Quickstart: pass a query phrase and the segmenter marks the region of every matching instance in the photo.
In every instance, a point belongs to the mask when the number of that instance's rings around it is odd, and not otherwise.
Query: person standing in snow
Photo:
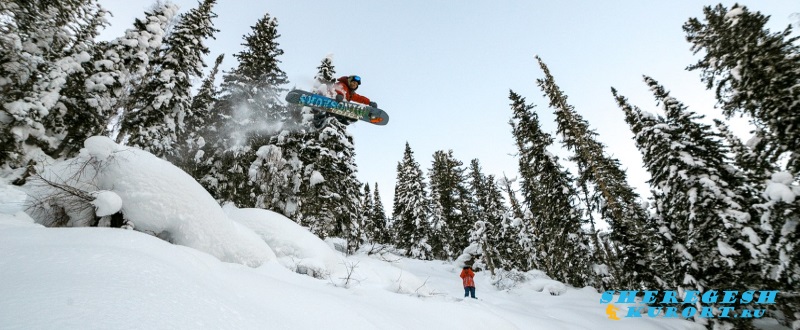
[[[465,291],[465,297],[470,296],[475,299],[475,292],[474,273],[470,266],[464,266],[461,272],[460,277],[462,278],[463,284]]]

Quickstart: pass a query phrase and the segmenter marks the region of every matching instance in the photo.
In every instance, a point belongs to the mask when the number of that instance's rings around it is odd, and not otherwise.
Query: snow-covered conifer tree
[[[643,153],[645,164],[652,176],[651,185],[654,191],[660,227],[658,232],[665,238],[665,248],[661,257],[666,263],[666,271],[659,275],[668,288],[677,288],[681,294],[689,290],[704,292],[709,288],[726,287],[750,287],[759,286],[759,271],[757,266],[764,258],[758,247],[763,239],[756,224],[746,208],[747,199],[741,195],[743,182],[731,168],[726,149],[709,125],[700,123],[702,118],[674,98],[652,78],[644,77],[666,114],[665,118],[653,118],[627,106],[623,106],[628,121],[639,120],[631,125],[637,137],[637,145]],[[708,319],[694,318],[698,322],[705,323]],[[624,99],[618,96],[619,103],[624,105]],[[711,321],[725,323],[721,319]]]
[[[578,186],[592,189],[592,199],[584,202],[598,204],[589,208],[595,208],[612,229],[610,238],[621,253],[617,256],[621,263],[620,274],[614,274],[617,279],[624,281],[617,284],[626,287],[637,287],[651,283],[655,274],[647,267],[648,249],[655,236],[653,229],[649,226],[647,214],[640,204],[639,197],[627,182],[625,171],[621,169],[620,161],[605,154],[605,146],[596,140],[596,133],[589,128],[589,124],[567,102],[567,98],[556,84],[553,77],[541,58],[537,57],[539,64],[545,75],[545,79],[536,79],[538,84],[550,101],[550,107],[554,109],[557,118],[558,132],[562,136],[565,147],[575,153],[572,159],[578,167]]]
[[[162,156],[174,161],[179,160],[178,144],[186,135],[186,119],[194,117],[191,101],[192,80],[202,76],[205,64],[202,58],[210,52],[204,42],[217,31],[213,26],[212,21],[217,15],[211,12],[216,0],[204,0],[198,6],[179,16],[176,24],[169,35],[164,38],[163,46],[154,57],[153,68],[141,87],[132,95],[131,104],[134,108],[122,118],[121,134],[128,134],[128,144],[148,151],[157,156]]]
[[[252,28],[252,32],[244,36],[244,49],[233,56],[240,62],[237,67],[223,76],[220,98],[215,107],[218,116],[223,119],[217,130],[217,136],[210,148],[212,155],[206,154],[213,165],[201,181],[208,190],[220,201],[233,201],[239,206],[255,206],[263,185],[270,182],[255,182],[251,170],[254,162],[259,162],[256,152],[269,144],[281,132],[276,129],[281,126],[286,114],[286,108],[279,96],[287,82],[286,75],[277,65],[281,62],[277,57],[283,54],[278,43],[277,20],[266,13]],[[286,153],[282,153],[282,157],[287,157]]]
[[[145,87],[155,70],[153,61],[161,55],[159,51],[163,45],[169,26],[178,10],[176,5],[169,3],[156,3],[152,8],[145,12],[144,20],[138,18],[134,21],[133,28],[126,30],[123,36],[113,40],[108,44],[103,55],[107,61],[95,63],[105,69],[96,73],[91,79],[93,84],[92,89],[99,93],[90,100],[90,104],[100,112],[113,111],[118,111],[115,130],[119,128],[127,114],[142,107],[137,98],[130,96],[140,89]],[[127,136],[126,132],[120,132],[117,136],[117,142],[124,141]],[[110,89],[112,93],[103,93]]]
[[[224,58],[224,54],[220,54],[215,60],[215,63],[208,75],[203,81],[196,95],[192,98],[191,109],[192,116],[185,118],[185,127],[182,141],[177,144],[179,155],[173,162],[199,181],[206,173],[210,164],[205,156],[208,151],[206,145],[208,141],[214,141],[218,134],[217,127],[223,119],[215,111],[215,105],[217,101],[219,92],[215,84],[220,65]]]
[[[719,104],[726,115],[747,114],[758,129],[760,138],[768,142],[758,144],[758,151],[774,163],[785,152],[791,153],[789,167],[797,176],[800,171],[800,79],[800,45],[797,36],[792,36],[792,25],[781,31],[773,32],[766,28],[769,17],[757,12],[750,12],[747,7],[736,4],[729,9],[721,5],[704,7],[704,21],[693,17],[682,26],[695,53],[703,52],[703,57],[695,64],[690,66],[688,70],[700,70],[708,89],[714,88]]]
[[[357,167],[354,161],[354,148],[352,136],[347,132],[345,126],[332,118],[328,118],[323,127],[318,133],[317,143],[305,145],[302,158],[307,160],[303,170],[303,180],[301,184],[301,193],[300,211],[302,215],[301,224],[310,228],[312,232],[323,238],[328,237],[340,237],[348,240],[348,250],[353,252],[362,244],[361,211],[360,190],[361,186],[356,177]]]
[[[515,232],[503,227],[505,218],[509,212],[503,203],[503,198],[493,175],[484,176],[478,159],[473,159],[470,164],[469,179],[469,187],[474,200],[474,205],[471,211],[475,223],[472,228],[478,228],[477,222],[484,221],[489,230],[482,249],[484,253],[484,262],[493,273],[495,268],[499,268],[511,263],[503,259],[510,259],[509,255],[514,252],[522,251],[515,237]]]
[[[431,215],[432,233],[430,243],[435,258],[446,260],[453,257],[453,253],[458,253],[469,245],[468,232],[473,224],[470,204],[471,196],[467,187],[467,181],[464,172],[463,163],[455,158],[452,149],[446,152],[440,150],[433,153],[432,167],[429,171],[432,211]]]
[[[92,0],[55,1],[4,1],[0,6],[0,55],[2,65],[0,69],[0,143],[4,146],[0,156],[0,163],[14,168],[24,165],[30,157],[26,154],[36,147],[56,158],[66,130],[65,117],[78,114],[69,113],[61,100],[62,91],[70,81],[80,80],[81,75],[85,74],[83,65],[89,61],[94,47],[94,39],[100,27],[107,24],[104,18],[107,12]]]
[[[372,217],[370,220],[375,231],[373,235],[373,238],[377,243],[386,244],[390,242],[390,234],[388,226],[388,221],[380,195],[377,182],[376,181],[373,191],[373,209],[370,213]]]
[[[95,111],[94,103],[88,101],[101,93],[108,93],[108,91],[99,91],[94,79],[109,68],[96,65],[99,61],[106,61],[104,54],[107,43],[96,43],[95,39],[102,28],[108,24],[106,17],[110,14],[98,5],[95,13],[86,18],[87,23],[76,36],[79,41],[72,49],[79,50],[86,60],[81,62],[81,69],[68,77],[66,83],[60,93],[61,97],[59,102],[58,111],[53,113],[49,116],[47,126],[56,134],[64,136],[57,150],[51,156],[56,157],[71,157],[78,153],[83,146],[84,141],[89,137],[102,134],[105,130],[111,116],[111,111]]]
[[[366,241],[371,242],[375,242],[374,235],[376,230],[371,220],[372,218],[372,213],[374,209],[374,203],[373,199],[374,197],[371,191],[368,183],[363,184],[363,193],[361,197],[361,215],[363,224],[363,228],[362,228]]]
[[[423,175],[420,165],[415,161],[410,145],[406,143],[403,159],[397,164],[397,179],[395,187],[393,214],[392,212],[394,241],[396,247],[405,250],[406,256],[421,259],[431,259],[431,247],[428,242],[430,229],[429,219],[430,215],[430,203],[428,199]]]
[[[553,139],[549,134],[542,132],[537,113],[532,111],[533,106],[526,104],[523,97],[511,91],[510,97],[513,116],[510,122],[519,153],[519,172],[522,179],[520,185],[526,207],[532,215],[532,226],[535,233],[534,250],[528,252],[534,255],[535,266],[550,276],[561,281],[577,286],[583,286],[590,275],[589,258],[591,254],[584,242],[585,238],[581,225],[581,210],[576,202],[577,196],[572,177],[558,162],[558,158],[548,152],[546,148],[553,144]]]

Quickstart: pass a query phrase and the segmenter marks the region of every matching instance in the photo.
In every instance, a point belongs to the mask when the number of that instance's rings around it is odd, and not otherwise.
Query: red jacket
[[[463,269],[460,275],[463,281],[463,286],[466,287],[475,287],[474,278],[474,273],[471,269],[467,268]]]
[[[343,95],[345,100],[363,104],[368,105],[371,103],[370,99],[362,95],[356,93],[355,90],[351,90],[348,84],[348,76],[343,76],[338,79],[334,89],[337,94]]]

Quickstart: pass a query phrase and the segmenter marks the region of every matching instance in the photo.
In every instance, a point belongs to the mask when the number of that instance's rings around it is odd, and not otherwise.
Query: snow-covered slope
[[[79,184],[97,198],[90,206],[105,214],[120,209],[137,230],[94,227],[45,228],[23,211],[27,192],[39,199],[47,187],[13,187],[0,181],[0,329],[481,329],[685,329],[697,326],[683,320],[651,318],[608,320],[599,294],[590,288],[572,289],[536,271],[524,273],[525,281],[513,280],[478,272],[476,279],[478,300],[464,299],[458,266],[447,262],[404,259],[385,250],[367,246],[355,255],[346,256],[334,248],[338,241],[323,241],[284,216],[260,209],[239,209],[230,205],[221,208],[194,180],[170,164],[140,150],[120,147],[103,138],[91,138],[79,158],[56,164],[41,172],[52,179],[67,178],[79,168],[95,171]],[[85,211],[73,214],[75,223],[87,216]],[[72,166],[93,162],[91,166]]]

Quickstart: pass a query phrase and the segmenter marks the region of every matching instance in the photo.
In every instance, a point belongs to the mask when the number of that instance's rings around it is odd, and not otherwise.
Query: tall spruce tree
[[[0,152],[0,164],[14,168],[24,165],[30,157],[27,153],[35,147],[57,158],[69,117],[79,115],[67,111],[61,100],[63,90],[85,76],[84,65],[89,62],[95,45],[94,38],[101,27],[107,24],[104,18],[108,13],[93,0],[49,1],[14,1],[0,3],[0,60],[3,64],[0,68],[0,119],[0,142],[3,146]]]
[[[373,224],[374,231],[373,237],[376,243],[386,244],[390,242],[390,234],[388,226],[388,221],[382,201],[380,195],[377,182],[376,181],[373,191],[374,195],[373,200],[373,209],[371,213],[372,218],[370,219]]]
[[[223,120],[218,127],[217,137],[210,149],[214,151],[206,161],[213,164],[201,181],[208,190],[220,201],[231,201],[240,206],[252,207],[256,204],[262,183],[252,181],[250,170],[254,162],[259,162],[256,152],[263,146],[269,145],[272,138],[279,133],[276,129],[285,118],[286,110],[279,96],[287,82],[286,74],[277,66],[281,62],[277,57],[283,54],[277,41],[280,36],[277,31],[277,20],[266,13],[252,28],[252,32],[244,36],[244,50],[233,55],[239,62],[237,67],[223,76],[220,99],[216,104],[216,111]]]
[[[581,227],[581,211],[576,202],[577,193],[571,175],[558,163],[558,159],[546,150],[553,143],[553,139],[549,134],[542,132],[537,113],[532,111],[533,106],[526,104],[523,97],[511,91],[510,97],[513,116],[510,122],[519,153],[519,172],[522,179],[520,184],[525,205],[532,215],[535,240],[533,253],[535,266],[555,279],[581,287],[589,281],[590,273],[590,252],[584,242],[585,236]]]
[[[726,287],[746,288],[760,286],[758,264],[762,263],[763,257],[757,246],[763,240],[746,207],[747,203],[746,197],[741,195],[743,181],[731,170],[726,148],[708,125],[698,122],[702,118],[674,98],[652,78],[644,77],[667,116],[655,120],[625,105],[624,99],[618,96],[618,102],[623,105],[628,120],[645,119],[633,124],[638,139],[637,143],[645,158],[645,165],[652,174],[651,186],[654,190],[657,210],[662,223],[659,231],[667,243],[663,257],[668,267],[661,277],[670,288],[678,288],[681,297],[687,291],[698,291],[702,293],[711,288]],[[706,323],[708,319],[695,317],[695,322]],[[722,325],[728,323],[720,319],[711,322]]]
[[[431,220],[433,233],[431,237],[431,244],[435,258],[446,260],[453,257],[453,253],[458,253],[469,245],[469,231],[474,222],[471,218],[472,214],[470,205],[471,199],[462,162],[455,158],[452,149],[446,152],[440,150],[433,153],[432,168],[428,171],[430,179],[431,202],[434,210],[431,214]]]
[[[790,152],[789,166],[795,174],[800,173],[800,94],[800,46],[797,42],[799,36],[792,36],[792,26],[788,26],[783,31],[773,32],[766,28],[769,17],[757,12],[750,12],[747,7],[736,4],[729,9],[720,4],[713,7],[704,7],[704,21],[692,17],[683,26],[687,39],[692,45],[692,50],[696,53],[703,52],[703,58],[687,69],[701,71],[703,80],[709,89],[714,88],[719,104],[726,115],[748,114],[757,128],[761,138],[770,142],[759,144],[758,151],[774,163],[782,153]]]
[[[125,31],[124,35],[111,41],[107,46],[104,55],[109,61],[96,63],[107,68],[99,72],[92,79],[98,92],[89,102],[101,112],[115,112],[112,121],[116,123],[108,134],[117,133],[118,142],[124,141],[128,134],[118,132],[127,114],[138,109],[142,106],[133,95],[139,90],[146,87],[146,83],[158,67],[153,65],[161,54],[159,51],[163,45],[164,39],[178,9],[176,5],[169,3],[155,3],[152,8],[145,12],[144,20],[137,18],[134,22],[133,27]],[[113,93],[101,93],[111,88]],[[116,92],[117,88],[123,92]]]
[[[315,77],[315,81],[314,92],[331,97],[336,96],[332,88],[330,88],[333,83],[335,83],[336,77],[336,73],[335,68],[333,64],[333,54],[328,54],[321,62],[320,66],[317,67],[318,71],[317,75]]]
[[[483,242],[483,252],[484,262],[493,274],[496,268],[501,268],[510,263],[504,259],[513,258],[509,256],[512,252],[521,250],[512,232],[503,227],[505,218],[508,212],[504,204],[500,190],[493,176],[484,176],[478,159],[473,159],[470,164],[469,171],[469,188],[474,200],[474,206],[471,211],[474,222],[470,236],[474,238],[474,229],[482,227],[477,222],[484,221],[489,229],[486,233],[487,238]]]
[[[355,154],[352,136],[346,130],[345,125],[330,117],[319,132],[317,144],[304,146],[303,152],[308,155],[302,157],[308,160],[303,170],[303,180],[301,186],[301,202],[302,224],[307,226],[320,237],[340,237],[346,239],[348,243],[348,251],[353,252],[363,243],[360,193],[361,185],[356,178],[357,168],[354,159]]]
[[[91,79],[99,70],[95,62],[105,60],[102,49],[95,40],[101,29],[108,24],[106,17],[111,14],[97,4],[96,11],[87,13],[86,24],[76,33],[76,42],[71,48],[73,54],[79,54],[83,57],[80,63],[80,69],[69,75],[60,93],[59,103],[56,111],[51,112],[46,124],[47,128],[57,136],[64,136],[58,146],[50,155],[55,158],[71,157],[78,153],[83,146],[83,142],[90,136],[102,134],[110,116],[109,112],[94,112],[88,101],[89,96],[95,94],[87,87],[92,85]]]
[[[211,11],[217,0],[204,0],[198,6],[179,16],[177,22],[170,33],[164,40],[163,46],[155,56],[154,68],[142,87],[138,88],[132,96],[131,102],[136,108],[122,117],[121,135],[129,134],[128,143],[175,162],[180,161],[178,144],[186,137],[186,119],[195,116],[191,103],[192,80],[202,76],[205,64],[202,58],[210,52],[204,41],[212,37],[217,30],[213,27],[212,21],[217,15]]]
[[[374,196],[371,191],[368,183],[363,184],[363,193],[361,197],[361,213],[362,222],[364,223],[363,230],[366,242],[376,242],[375,235],[377,230],[374,223],[372,221],[373,218],[372,213],[374,210]]]
[[[535,243],[535,236],[532,225],[532,215],[530,211],[524,212],[520,201],[516,196],[517,190],[511,186],[517,179],[510,179],[504,174],[500,187],[508,198],[510,208],[503,217],[502,225],[499,229],[501,237],[509,237],[509,241],[507,244],[514,248],[501,250],[501,257],[500,255],[501,267],[506,269],[529,270],[537,267],[535,263]]]
[[[203,81],[196,95],[192,98],[191,107],[192,116],[185,119],[186,123],[182,139],[178,145],[179,158],[174,162],[180,167],[199,181],[207,171],[210,165],[204,155],[208,152],[207,143],[214,140],[218,134],[217,126],[222,120],[215,111],[215,106],[219,96],[219,92],[215,84],[220,65],[224,58],[224,54],[220,54],[215,60],[214,65],[208,75]]]
[[[424,260],[432,257],[429,243],[430,227],[430,203],[428,199],[423,174],[419,164],[415,161],[410,145],[406,143],[403,157],[397,166],[397,181],[396,181],[392,215],[393,223],[394,242],[397,247],[404,250],[406,256]]]
[[[556,84],[553,77],[541,58],[537,57],[539,64],[545,75],[545,79],[537,79],[537,83],[550,101],[550,107],[554,109],[557,118],[558,132],[562,136],[565,147],[575,153],[573,160],[578,168],[578,185],[585,188],[589,182],[593,190],[597,192],[599,198],[592,198],[588,203],[599,203],[598,212],[612,229],[610,238],[615,244],[621,264],[614,276],[618,281],[618,287],[643,288],[651,284],[655,275],[647,265],[649,259],[648,250],[655,235],[652,228],[648,225],[648,217],[638,200],[638,196],[627,182],[625,173],[620,167],[619,161],[606,155],[605,146],[596,140],[596,133],[589,128],[589,124],[567,102],[567,98]]]
[[[263,167],[260,171],[271,174],[261,182],[263,200],[259,202],[260,206],[299,220],[303,218],[300,207],[305,198],[300,191],[303,182],[307,181],[308,172],[304,169],[319,158],[319,151],[325,148],[320,137],[324,130],[317,130],[311,127],[311,116],[308,108],[288,104],[287,115],[282,131],[270,139],[270,145],[274,146],[273,152],[280,152],[280,157],[276,161],[263,163]],[[327,69],[331,72],[335,72],[332,63]],[[307,198],[314,198],[312,195]],[[343,132],[339,134],[347,134]]]

